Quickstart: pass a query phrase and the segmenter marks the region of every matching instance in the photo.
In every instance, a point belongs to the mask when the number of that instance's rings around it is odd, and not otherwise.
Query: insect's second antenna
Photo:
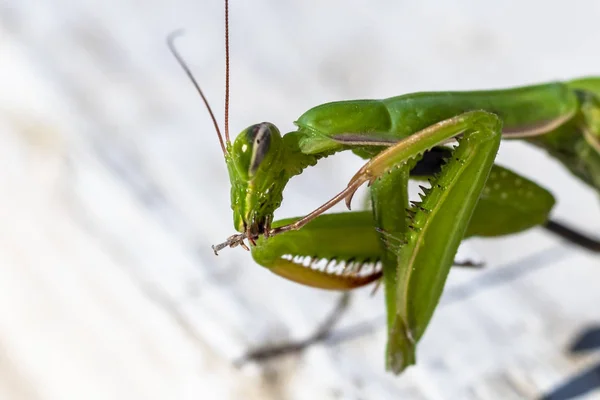
[[[167,44],[171,52],[177,61],[193,84],[203,101],[209,113],[218,136],[221,147],[224,155],[227,155],[227,150],[219,126],[208,101],[199,85],[185,62],[177,50],[174,44],[175,39],[182,35],[185,31],[181,30],[177,30],[168,35],[167,40]],[[227,62],[226,100],[225,123],[226,140],[229,144],[228,123],[227,121],[228,117],[228,74],[228,60]],[[227,51],[227,59],[228,57],[228,49]]]
[[[229,96],[230,74],[229,51],[229,0],[225,0],[225,45],[226,61],[225,92],[225,110],[224,123],[225,137],[228,144],[230,142],[229,133]]]

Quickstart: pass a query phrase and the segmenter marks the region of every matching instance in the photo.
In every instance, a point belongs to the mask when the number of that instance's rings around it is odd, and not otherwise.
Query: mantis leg
[[[406,167],[408,159],[449,138],[460,134],[459,145],[441,171],[438,177],[431,182],[431,188],[426,189],[421,203],[413,204],[406,213],[395,204],[390,204],[390,195],[375,196],[373,204],[378,222],[392,227],[405,243],[396,251],[395,258],[384,259],[384,278],[388,311],[388,342],[386,362],[389,369],[396,373],[415,363],[416,344],[424,332],[439,300],[455,253],[466,232],[469,222],[489,175],[501,139],[501,122],[493,114],[477,111],[460,115],[432,126],[385,150],[366,164],[350,181],[349,187],[354,187],[357,183],[368,182],[373,184],[373,190],[385,193],[387,183],[385,174],[407,174]],[[409,217],[404,228],[400,219],[404,216]],[[346,199],[348,205],[353,193],[349,193]]]
[[[585,249],[593,252],[600,253],[600,241],[592,238],[584,234],[582,234],[558,222],[551,220],[549,220],[544,226],[545,229],[554,234],[569,242]]]

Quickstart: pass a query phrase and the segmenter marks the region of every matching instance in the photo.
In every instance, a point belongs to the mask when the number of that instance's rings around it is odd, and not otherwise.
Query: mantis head
[[[251,126],[240,133],[233,143],[230,141],[228,125],[229,119],[229,46],[228,23],[228,2],[225,1],[225,23],[226,29],[225,40],[226,60],[224,136],[222,134],[214,114],[205,95],[185,62],[175,47],[174,41],[183,31],[174,32],[166,38],[169,49],[192,83],[203,101],[212,121],[224,155],[231,181],[231,205],[234,212],[234,227],[243,234],[230,237],[227,242],[212,248],[216,252],[226,246],[233,247],[239,245],[246,247],[243,243],[244,237],[254,244],[259,235],[264,234],[268,237],[274,211],[281,203],[283,190],[288,180],[284,165],[285,149],[280,131],[272,124],[265,122]]]
[[[377,256],[380,250],[379,238],[375,235],[371,225],[370,212],[368,215],[366,231],[371,233],[373,247],[364,246],[363,225],[358,225],[361,247],[366,250],[362,254],[358,253],[354,242],[350,241],[342,234],[332,233],[333,219],[339,222],[339,231],[343,233],[357,225],[346,223],[346,216],[339,218],[335,216],[314,221],[309,238],[294,235],[292,227],[303,219],[305,224],[335,203],[329,202],[304,218],[295,220],[288,225],[282,220],[271,230],[274,212],[282,202],[282,192],[290,177],[301,172],[303,164],[314,165],[315,157],[299,158],[296,136],[287,135],[285,141],[274,124],[266,122],[253,125],[242,131],[233,142],[230,141],[228,125],[229,105],[229,66],[228,1],[225,5],[225,35],[226,63],[224,136],[222,134],[214,114],[204,94],[187,65],[175,48],[174,41],[182,32],[175,32],[168,36],[167,43],[173,55],[197,90],[211,118],[225,159],[231,183],[231,204],[235,229],[242,234],[230,236],[225,242],[211,247],[216,254],[222,249],[239,245],[248,250],[245,239],[255,246],[252,253],[255,260],[275,273],[293,281],[320,288],[344,290],[365,285],[381,277],[381,270],[375,267],[379,260]],[[314,269],[310,266],[320,260],[327,260],[325,268],[333,262],[343,261],[345,267],[352,265],[349,274],[343,274]],[[260,235],[276,237],[269,239],[269,246],[256,242]],[[366,275],[360,275],[365,263],[371,265],[374,269]],[[321,240],[330,242],[322,254]],[[302,257],[303,263],[293,259],[292,254]],[[278,234],[289,231],[288,236]]]
[[[251,241],[261,234],[268,234],[273,217],[274,210],[278,208],[282,200],[282,192],[286,183],[284,165],[284,156],[285,152],[281,135],[278,129],[272,123],[264,122],[249,127],[241,132],[232,144],[228,144],[228,150],[225,156],[231,183],[231,206],[233,210],[234,227],[238,231],[246,234]]]

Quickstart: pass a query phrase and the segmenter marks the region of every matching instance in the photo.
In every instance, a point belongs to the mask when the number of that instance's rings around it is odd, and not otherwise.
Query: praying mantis
[[[228,127],[229,63],[228,4],[225,0],[226,91],[224,136],[203,93],[173,46],[174,34],[168,40],[171,50],[194,84],[211,116],[223,152],[231,183],[231,200],[234,228],[239,232],[213,248],[216,253],[224,248],[240,246],[250,250],[254,260],[274,273],[295,282],[322,289],[349,290],[377,282],[383,282],[387,315],[388,341],[385,360],[387,369],[397,374],[416,363],[416,348],[434,313],[458,248],[463,239],[474,236],[492,237],[513,234],[539,225],[583,247],[599,251],[600,243],[548,219],[555,201],[550,192],[525,177],[494,163],[501,140],[524,140],[546,151],[583,182],[600,192],[600,76],[503,90],[413,93],[381,100],[358,100],[327,103],[309,110],[298,118],[295,131],[282,135],[274,124],[263,122],[244,129],[234,141],[230,140]],[[282,202],[284,190],[290,179],[327,157],[343,151],[351,151],[366,161],[340,193],[303,217],[274,221],[274,214]],[[342,200],[350,208],[354,192],[365,183],[369,185],[371,209],[344,213],[324,214]],[[422,181],[420,202],[409,201],[408,184],[410,180]]]

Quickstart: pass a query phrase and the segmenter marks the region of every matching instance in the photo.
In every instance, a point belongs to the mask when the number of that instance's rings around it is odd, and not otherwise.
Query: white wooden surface
[[[132,0],[1,0],[0,5],[0,369],[0,399],[384,399],[535,399],[554,390],[600,362],[600,352],[571,356],[566,349],[584,328],[600,322],[600,259],[537,230],[497,241],[472,240],[470,247],[489,263],[484,272],[453,271],[445,295],[419,350],[419,365],[398,378],[383,372],[384,329],[381,292],[371,298],[369,288],[355,294],[352,309],[335,333],[339,339],[357,324],[371,328],[362,337],[314,347],[303,354],[260,366],[234,367],[232,362],[251,346],[306,336],[334,304],[337,295],[293,285],[256,266],[243,250],[225,251],[216,259],[209,247],[232,233],[227,174],[213,129],[197,96],[163,44],[167,33],[182,26],[189,32],[179,45],[221,116],[223,93],[222,3],[217,0],[136,1]],[[235,133],[251,123],[268,120],[289,131],[295,118],[310,107],[331,100],[390,96],[411,91],[502,87],[600,73],[599,31],[600,3],[596,0],[574,2],[461,0],[456,2],[371,0],[232,1],[232,128]],[[542,153],[518,144],[504,145],[498,160],[549,186],[560,200],[554,214],[590,233],[600,233],[598,198]],[[326,160],[322,167],[293,180],[279,217],[304,214],[341,189],[361,161],[344,155]],[[599,390],[587,392],[587,398],[600,398]]]

